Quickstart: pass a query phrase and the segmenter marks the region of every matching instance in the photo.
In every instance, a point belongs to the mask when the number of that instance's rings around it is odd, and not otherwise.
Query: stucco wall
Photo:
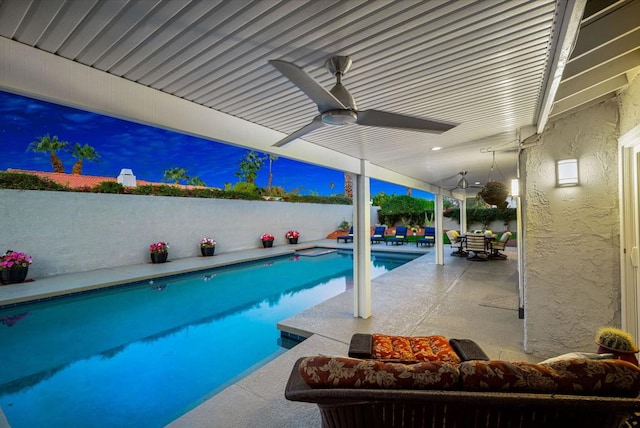
[[[620,120],[620,130],[619,135],[621,136],[628,132],[640,124],[640,74],[638,72],[625,89],[621,91],[618,98],[619,102]]]
[[[526,213],[524,220],[525,236],[524,250],[525,314],[525,351],[551,355],[578,350],[594,352],[594,336],[597,329],[604,325],[620,325],[619,227],[617,170],[618,100],[612,99],[551,123],[542,135],[541,145],[525,150],[523,160],[525,174],[523,206]],[[555,161],[574,157],[579,159],[580,186],[556,188]]]
[[[0,252],[9,249],[26,252],[35,259],[29,271],[29,277],[34,278],[70,272],[88,271],[100,268],[144,263],[149,261],[148,245],[157,241],[169,241],[169,259],[199,255],[199,241],[204,237],[213,237],[217,242],[216,253],[260,247],[259,235],[266,232],[276,235],[275,245],[285,245],[284,233],[291,228],[301,231],[300,242],[323,239],[344,220],[351,221],[353,206],[274,202],[146,196],[11,190],[1,189],[0,194],[0,206],[2,230],[0,237]]]

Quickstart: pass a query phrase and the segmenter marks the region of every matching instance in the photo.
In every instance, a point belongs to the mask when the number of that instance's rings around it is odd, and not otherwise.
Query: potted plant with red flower
[[[149,247],[152,263],[163,263],[167,261],[168,254],[168,250],[169,246],[167,242],[160,241],[150,245]]]
[[[260,238],[262,242],[264,248],[268,248],[273,246],[273,243],[275,239],[274,235],[268,234],[270,233],[264,233],[266,234],[262,234]]]
[[[25,253],[8,250],[4,255],[0,256],[0,283],[4,284],[21,283],[25,281],[28,271],[29,266],[32,262],[32,258]]]
[[[200,247],[202,256],[213,256],[215,251],[215,249],[216,241],[211,238],[204,237],[200,242]]]
[[[289,243],[292,244],[296,244],[298,243],[298,239],[300,235],[300,232],[296,230],[290,230],[285,234],[285,238],[288,239]]]

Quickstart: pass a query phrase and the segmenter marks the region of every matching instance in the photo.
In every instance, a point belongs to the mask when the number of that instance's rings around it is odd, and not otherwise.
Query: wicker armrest
[[[352,336],[349,347],[348,356],[354,358],[360,358],[364,359],[371,358],[372,354],[372,350],[373,338],[371,334],[365,334],[357,333]]]

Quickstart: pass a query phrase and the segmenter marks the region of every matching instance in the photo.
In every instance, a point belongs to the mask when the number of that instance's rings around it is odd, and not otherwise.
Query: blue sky
[[[29,144],[45,134],[56,136],[63,141],[91,145],[101,157],[98,162],[84,161],[83,175],[107,176],[116,177],[122,168],[131,168],[138,179],[156,182],[161,181],[165,171],[175,167],[185,168],[189,176],[198,177],[209,186],[223,188],[226,183],[237,183],[238,163],[249,150],[221,143],[148,126],[0,91],[0,146],[2,153],[0,160],[0,170],[16,169],[52,171],[49,156],[27,151]],[[341,193],[344,185],[344,174],[340,171],[307,164],[280,157],[273,164],[273,185],[283,187],[287,192],[297,189],[299,193],[326,195]],[[371,179],[371,193],[407,194],[404,187]],[[257,186],[266,187],[268,176],[268,166],[265,162],[256,179]],[[65,152],[58,152],[68,174],[76,158]],[[413,190],[414,196],[433,200],[433,195],[427,192]]]

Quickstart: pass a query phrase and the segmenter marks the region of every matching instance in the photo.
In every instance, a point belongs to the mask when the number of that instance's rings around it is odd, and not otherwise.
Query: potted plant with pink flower
[[[167,261],[168,254],[168,250],[169,246],[167,242],[160,241],[150,245],[149,247],[152,263],[163,263]]]
[[[268,248],[273,246],[273,243],[275,239],[274,235],[267,233],[263,233],[260,238],[262,242],[264,248]]]
[[[300,232],[296,230],[290,230],[286,232],[285,237],[289,242],[291,244],[296,244],[298,243],[298,239],[300,235]]]
[[[32,258],[25,253],[8,250],[4,255],[0,256],[0,283],[4,284],[21,283],[25,281],[28,271],[29,266],[32,262]]]
[[[213,256],[215,251],[216,241],[211,238],[205,237],[200,242],[200,247],[202,256]]]

